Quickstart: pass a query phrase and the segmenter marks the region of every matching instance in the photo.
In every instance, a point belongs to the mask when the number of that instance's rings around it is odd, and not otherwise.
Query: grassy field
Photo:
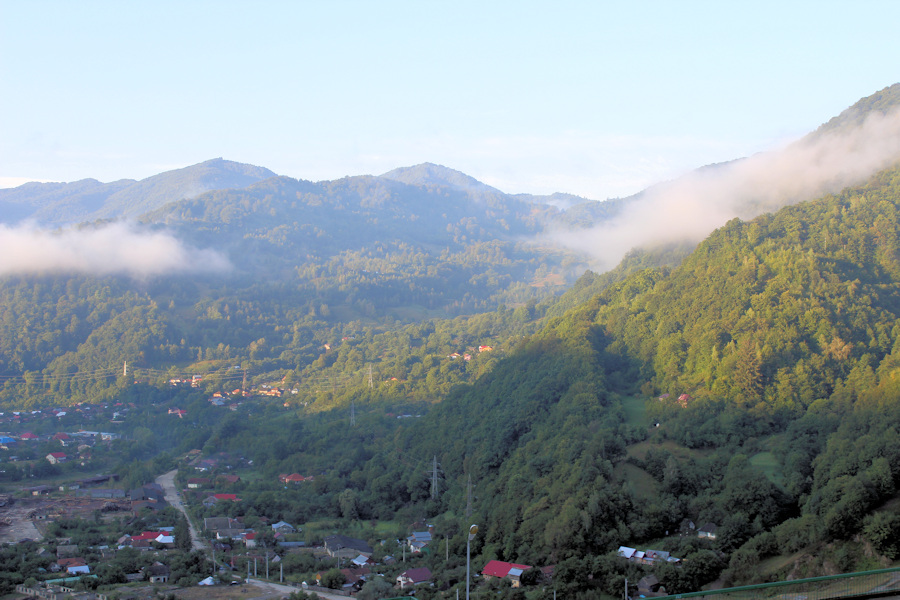
[[[658,439],[652,439],[629,446],[627,452],[628,456],[643,460],[650,449],[653,448],[663,449],[669,452],[679,460],[690,459],[701,461],[710,453],[705,451],[686,448],[670,440],[659,441]]]
[[[750,457],[751,465],[760,470],[766,477],[770,481],[776,485],[783,487],[785,482],[784,476],[781,470],[781,467],[776,458],[771,452],[760,452]]]
[[[649,426],[647,417],[645,400],[643,396],[636,396],[626,397],[622,399],[622,404],[626,417],[626,422],[631,425],[645,426]]]
[[[616,476],[627,482],[627,485],[638,499],[650,500],[656,497],[658,493],[658,485],[651,475],[642,469],[634,465],[625,462],[621,462],[616,467]]]

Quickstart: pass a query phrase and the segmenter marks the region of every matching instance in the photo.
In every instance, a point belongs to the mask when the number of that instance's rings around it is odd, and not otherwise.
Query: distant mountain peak
[[[503,193],[498,190],[481,182],[476,179],[461,172],[444,166],[426,162],[415,166],[397,168],[381,175],[380,177],[416,186],[435,185],[445,186],[468,192],[478,192]]]

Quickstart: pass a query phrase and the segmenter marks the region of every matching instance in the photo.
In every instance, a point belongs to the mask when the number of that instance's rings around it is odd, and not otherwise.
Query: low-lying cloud
[[[551,236],[558,244],[588,253],[602,270],[612,268],[633,248],[654,246],[672,242],[687,241],[699,242],[733,217],[748,219],[790,204],[812,199],[863,182],[867,177],[900,161],[900,109],[887,115],[873,114],[862,125],[851,130],[809,136],[780,150],[760,154],[734,162],[698,170],[671,182],[658,185],[647,190],[615,218],[587,229],[559,231]]]
[[[42,273],[84,273],[94,275],[124,274],[139,279],[167,274],[213,272],[222,272],[231,269],[229,261],[220,253],[213,250],[192,248],[165,232],[142,230],[124,223],[115,223],[106,226],[55,231],[44,230],[28,225],[12,227],[0,225],[0,275]]]

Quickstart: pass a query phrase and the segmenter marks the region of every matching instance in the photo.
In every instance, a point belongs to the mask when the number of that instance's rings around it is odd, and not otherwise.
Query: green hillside
[[[553,206],[505,195],[464,176],[429,164],[380,176],[317,183],[273,177],[238,190],[219,190],[167,204],[143,216],[147,228],[164,228],[199,246],[223,248],[235,264],[234,272],[142,280],[57,275],[6,277],[0,287],[0,407],[6,410],[87,402],[126,407],[111,426],[126,437],[120,462],[104,457],[135,485],[194,449],[202,456],[238,456],[242,512],[315,526],[310,531],[345,530],[377,541],[388,529],[401,538],[412,523],[432,522],[459,555],[470,521],[482,525],[473,549],[479,562],[495,559],[557,568],[551,589],[529,591],[532,598],[613,596],[649,571],[615,555],[619,546],[654,548],[684,560],[652,567],[670,593],[693,591],[711,582],[739,583],[878,567],[900,558],[900,386],[900,166],[878,173],[862,185],[752,219],[729,221],[695,248],[684,245],[633,251],[615,271],[585,274],[583,257],[526,242],[566,218]],[[278,476],[287,473],[314,474],[314,482],[288,490]],[[0,477],[4,485],[30,478],[32,470],[15,468]],[[197,509],[203,517],[236,512],[235,506]],[[59,424],[95,427],[76,411]],[[715,524],[716,539],[699,538],[697,527]],[[196,387],[168,384],[183,376],[198,375]],[[569,216],[590,221],[598,212],[583,210]],[[168,414],[174,408],[187,410],[187,419]],[[24,425],[8,415],[9,428]]]

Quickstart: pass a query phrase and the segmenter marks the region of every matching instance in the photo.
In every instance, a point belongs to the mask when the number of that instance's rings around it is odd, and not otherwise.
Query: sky
[[[899,1],[573,2],[470,2],[339,0],[168,2],[0,0],[0,188],[32,181],[55,181],[139,179],[217,157],[266,167],[282,175],[315,181],[383,172],[428,161],[456,169],[509,193],[569,193],[599,200],[631,194],[699,167],[778,148],[804,135],[865,96],[900,81]]]

